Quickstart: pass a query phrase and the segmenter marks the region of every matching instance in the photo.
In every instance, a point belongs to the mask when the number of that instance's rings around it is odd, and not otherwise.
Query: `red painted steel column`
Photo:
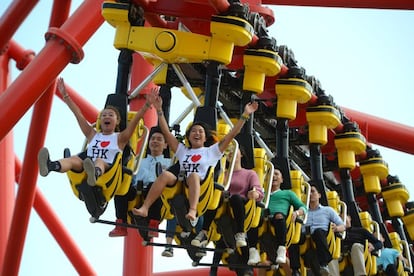
[[[12,215],[14,206],[15,198],[14,190],[15,186],[14,179],[14,160],[13,133],[11,130],[0,143],[0,200],[1,204],[0,213],[0,267],[3,267],[4,263],[4,257],[6,253],[6,249],[10,226],[11,226]],[[6,54],[0,56],[0,94],[5,90],[9,82],[10,77],[8,63],[9,65],[9,56]]]
[[[145,247],[142,244],[142,239],[136,229],[128,229],[128,235],[124,240],[124,259],[123,276],[130,276],[140,275],[145,276],[151,276],[153,271],[153,249],[151,246]],[[146,77],[153,71],[153,66],[148,63],[138,54],[134,54],[133,59],[133,64],[131,70],[131,88],[132,90]],[[138,110],[145,104],[145,99],[143,95],[149,93],[151,85],[151,83],[140,92],[139,96],[131,101],[130,106],[131,110]],[[151,108],[145,113],[144,118],[145,125],[149,128],[157,124],[157,117],[155,109]]]
[[[9,7],[0,19],[0,52],[4,48],[12,37],[15,32],[24,20],[34,7],[39,1],[37,0],[16,0],[11,3]]]
[[[80,276],[81,275],[97,275],[93,268],[89,263],[76,243],[71,237],[69,232],[68,232],[63,224],[60,220],[58,215],[54,212],[52,206],[48,203],[46,199],[40,191],[36,188],[34,201],[33,206],[37,213],[62,249]],[[17,157],[15,158],[16,176],[15,182],[20,183],[20,178],[21,164]]]
[[[34,198],[38,173],[37,158],[37,154],[40,148],[44,143],[45,135],[47,128],[50,111],[53,98],[54,86],[52,86],[36,104],[33,111],[31,126],[29,132],[23,167],[21,175],[19,188],[16,198],[13,216],[11,224],[10,230],[13,235],[9,235],[7,243],[6,252],[4,259],[4,264],[1,275],[18,275],[19,268],[31,210]]]
[[[83,53],[81,48],[94,33],[104,21],[101,12],[101,5],[103,1],[99,0],[86,0],[77,10],[65,23],[60,29],[54,28],[50,29],[48,33],[49,39],[42,51],[38,54],[28,66],[0,97],[0,106],[4,106],[3,111],[0,115],[0,141],[7,133],[34,103],[61,71],[66,67],[69,62],[78,63],[83,57]],[[82,28],[78,28],[81,24]]]

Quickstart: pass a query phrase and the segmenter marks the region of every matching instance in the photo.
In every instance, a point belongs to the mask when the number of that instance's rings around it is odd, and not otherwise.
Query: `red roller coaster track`
[[[44,48],[35,57],[34,52],[24,49],[13,40],[13,36],[38,2],[34,0],[14,0],[0,17],[0,105],[2,109],[0,113],[0,200],[1,204],[0,221],[0,267],[2,276],[18,275],[26,235],[31,211],[34,207],[77,271],[81,275],[96,275],[95,270],[88,262],[65,228],[60,222],[44,197],[36,188],[38,171],[36,166],[32,166],[36,159],[38,150],[44,145],[55,88],[54,80],[69,63],[80,63],[83,58],[83,47],[104,21],[101,14],[102,0],[85,0],[69,18],[70,0],[54,1]],[[134,0],[147,11],[146,18],[153,26],[166,24],[159,19],[159,14],[170,14],[185,17],[187,23],[198,18],[210,18],[211,14],[223,11],[229,6],[226,0],[203,0],[179,1],[161,0],[157,1]],[[362,125],[369,124],[369,134],[370,142],[414,155],[414,128],[351,110],[345,111],[354,120]],[[360,8],[414,10],[414,2],[405,0],[349,1],[284,1],[266,1],[252,0],[241,2],[250,4],[252,8],[264,15],[269,23],[273,22],[273,14],[261,5],[277,5]],[[191,270],[176,272],[152,273],[153,259],[152,249],[143,247],[139,237],[128,237],[124,248],[124,275],[190,275],[195,273]],[[31,108],[33,108],[32,122],[28,133],[27,144],[32,146],[26,148],[23,164],[17,157],[13,149],[13,137],[11,131],[23,116]],[[71,91],[74,99],[81,107],[89,121],[94,121],[98,110],[74,91]],[[136,60],[133,66],[135,73],[131,83],[137,85],[152,68],[141,60]],[[21,73],[14,81],[10,83],[10,72],[8,68],[10,60],[15,60]],[[147,113],[145,120],[151,125],[156,121],[155,113]],[[138,99],[130,104],[134,109],[143,105],[142,99]],[[220,270],[220,275],[233,275],[228,270]],[[15,192],[15,183],[20,184],[16,197]],[[393,135],[383,135],[391,129]],[[199,272],[208,273],[203,268]]]

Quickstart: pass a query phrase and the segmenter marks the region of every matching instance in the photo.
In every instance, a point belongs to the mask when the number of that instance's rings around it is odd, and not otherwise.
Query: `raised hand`
[[[69,96],[65,88],[65,84],[63,78],[61,77],[59,77],[57,81],[57,88],[60,93],[61,94],[63,98],[67,98]]]
[[[152,104],[157,111],[163,110],[162,109],[162,99],[159,95],[159,87],[153,87],[147,97],[147,101]]]
[[[245,105],[244,112],[250,115],[251,114],[257,110],[258,108],[258,102],[254,101],[252,102],[250,102]]]

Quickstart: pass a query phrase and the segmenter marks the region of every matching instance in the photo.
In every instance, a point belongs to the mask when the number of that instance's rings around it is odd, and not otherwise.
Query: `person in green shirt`
[[[289,213],[290,206],[293,206],[295,211],[292,214],[292,221],[295,221],[298,216],[302,216],[306,214],[307,210],[306,206],[294,192],[290,190],[282,190],[280,187],[283,182],[283,176],[279,168],[275,167],[273,177],[270,197],[269,198],[268,208],[270,213],[271,222],[275,229],[276,238],[278,247],[277,254],[276,263],[281,264],[286,263],[286,236],[287,232],[286,223],[286,219]]]

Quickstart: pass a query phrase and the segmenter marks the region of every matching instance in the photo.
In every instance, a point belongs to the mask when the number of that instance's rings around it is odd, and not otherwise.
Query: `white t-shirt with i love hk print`
[[[91,140],[88,145],[87,152],[87,156],[95,161],[98,157],[102,159],[108,164],[112,164],[117,153],[122,151],[121,150],[118,145],[118,132],[113,133],[108,135],[105,135],[100,132],[95,134],[95,136]]]
[[[216,143],[209,147],[203,147],[195,149],[185,147],[183,144],[179,143],[177,150],[175,155],[179,161],[180,165],[180,170],[186,172],[186,176],[193,172],[198,173],[201,179],[204,179],[208,171],[209,167],[213,166],[213,167],[217,164],[218,160],[222,157],[223,153],[220,151],[218,143]]]

